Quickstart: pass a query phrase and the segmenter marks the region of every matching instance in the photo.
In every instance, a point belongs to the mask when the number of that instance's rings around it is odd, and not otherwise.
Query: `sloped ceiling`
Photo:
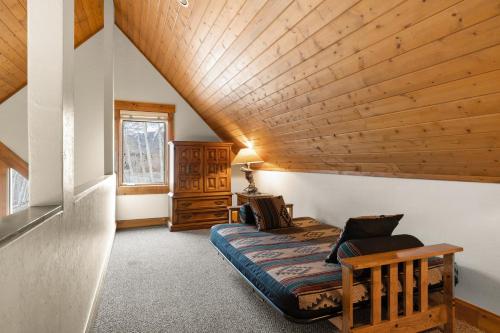
[[[250,141],[266,161],[265,169],[315,171],[354,174],[500,182],[500,0],[190,0],[187,7],[180,6],[178,0],[153,0],[147,1],[115,0],[116,23],[149,60],[221,137],[243,145]],[[25,83],[26,62],[25,1],[0,0],[0,73],[0,101]],[[86,36],[102,27],[102,3],[97,0],[77,0],[76,35]]]
[[[115,0],[117,24],[150,61],[222,138],[242,144],[250,141],[266,162],[264,169],[315,171],[354,174],[496,182],[500,179],[500,1],[496,0],[279,0],[190,0],[187,8],[180,6],[177,0],[142,1]]]
[[[7,99],[20,89],[26,85],[27,79],[27,9],[27,0],[0,0],[0,103]],[[102,0],[75,0],[75,48],[99,31],[103,26],[103,5]]]

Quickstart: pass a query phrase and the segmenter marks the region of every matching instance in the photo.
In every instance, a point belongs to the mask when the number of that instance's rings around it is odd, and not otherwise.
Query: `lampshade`
[[[240,149],[240,150],[232,162],[233,165],[237,164],[256,163],[263,163],[263,161],[261,158],[253,149],[249,148],[242,148],[244,149]]]

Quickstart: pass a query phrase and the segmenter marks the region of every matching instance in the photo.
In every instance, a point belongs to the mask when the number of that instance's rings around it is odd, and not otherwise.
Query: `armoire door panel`
[[[229,159],[229,149],[227,148],[220,148],[222,149],[217,149],[218,155],[218,160],[219,162],[224,161],[228,161]]]
[[[191,184],[190,189],[191,187],[191,192],[203,192],[202,183],[200,178],[192,178],[191,180]]]
[[[212,176],[217,174],[217,163],[213,163],[207,162],[206,168],[207,172],[206,171],[207,175],[212,175]]]
[[[218,171],[219,175],[224,176],[226,176],[228,173],[228,164],[226,163],[219,163],[218,166]]]
[[[203,176],[202,173],[202,161],[201,157],[203,148],[198,146],[179,146],[175,148],[175,161],[174,166],[176,169],[175,175],[177,179],[175,181],[175,191],[180,192],[195,192],[193,193],[203,192],[202,181]]]
[[[218,185],[218,189],[219,191],[223,191],[230,190],[228,187],[229,182],[227,177],[219,177]]]
[[[217,190],[217,178],[215,177],[206,177],[206,183],[205,181],[206,186],[205,190],[208,192],[218,191]]]
[[[207,162],[212,161],[217,161],[217,149],[215,148],[210,148],[206,147],[206,160]]]

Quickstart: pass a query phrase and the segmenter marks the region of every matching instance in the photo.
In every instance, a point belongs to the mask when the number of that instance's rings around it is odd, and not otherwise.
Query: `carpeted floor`
[[[267,304],[260,300],[242,278],[218,255],[208,241],[208,230],[170,233],[167,228],[155,228],[121,231],[117,232],[106,276],[101,291],[99,308],[90,332],[177,332],[225,332],[229,333],[246,332],[315,332],[335,332],[332,325],[327,322],[305,325],[294,324],[281,317]],[[459,322],[457,332],[479,332],[471,327]]]

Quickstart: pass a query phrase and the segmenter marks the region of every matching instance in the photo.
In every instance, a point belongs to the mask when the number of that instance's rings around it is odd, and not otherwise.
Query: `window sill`
[[[153,194],[161,194],[168,193],[169,191],[169,186],[167,185],[152,185],[130,186],[125,186],[121,185],[123,186],[118,186],[117,191],[117,195],[130,195]]]

